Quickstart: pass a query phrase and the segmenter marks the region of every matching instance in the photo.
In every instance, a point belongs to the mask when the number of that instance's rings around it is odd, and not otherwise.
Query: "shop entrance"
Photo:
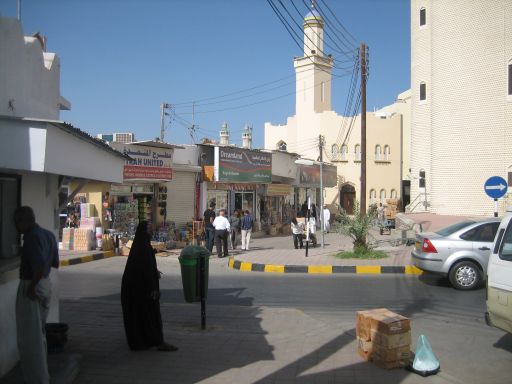
[[[341,187],[340,192],[340,206],[345,210],[347,214],[351,215],[354,213],[353,210],[355,200],[355,196],[356,194],[355,189],[352,185],[348,184],[346,184]]]
[[[242,210],[243,211],[248,210],[252,213],[254,213],[254,193],[252,192],[235,192],[234,201],[234,209]]]

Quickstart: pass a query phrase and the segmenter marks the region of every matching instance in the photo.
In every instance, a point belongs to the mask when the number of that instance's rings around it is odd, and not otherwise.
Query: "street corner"
[[[113,257],[118,255],[113,251],[105,251],[103,252],[92,252],[87,254],[74,257],[72,256],[60,260],[59,265],[61,267],[70,266],[94,261]]]

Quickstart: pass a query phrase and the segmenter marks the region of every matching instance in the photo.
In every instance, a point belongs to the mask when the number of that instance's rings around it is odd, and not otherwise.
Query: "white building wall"
[[[37,38],[24,36],[20,22],[15,19],[0,17],[0,75],[0,115],[58,120],[60,109],[70,109],[69,102],[60,96],[60,60],[56,54],[43,51],[41,44]]]
[[[506,177],[508,166],[512,164],[510,119],[512,104],[507,98],[507,63],[511,56],[512,36],[510,25],[512,18],[512,2],[505,0],[480,0],[468,2],[464,0],[440,1],[413,0],[411,4],[412,60],[411,86],[413,90],[412,133],[412,161],[413,174],[417,174],[420,168],[427,170],[427,189],[429,193],[430,211],[441,214],[475,215],[492,216],[494,208],[492,200],[484,193],[483,186],[487,178],[494,175]],[[424,77],[430,79],[427,88],[427,102],[423,105],[415,95],[419,80]],[[427,28],[419,28],[419,6],[425,6],[427,10]],[[417,192],[417,183],[412,182],[412,199]],[[502,200],[501,213],[505,205]]]

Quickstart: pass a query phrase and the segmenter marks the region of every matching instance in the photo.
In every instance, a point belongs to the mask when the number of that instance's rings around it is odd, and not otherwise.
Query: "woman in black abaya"
[[[163,351],[174,351],[178,348],[164,341],[159,299],[160,295],[159,284],[159,272],[157,268],[155,254],[151,246],[147,222],[143,221],[138,225],[135,236],[128,258],[122,280],[121,297],[125,330],[129,347],[133,350],[140,350],[155,347]]]

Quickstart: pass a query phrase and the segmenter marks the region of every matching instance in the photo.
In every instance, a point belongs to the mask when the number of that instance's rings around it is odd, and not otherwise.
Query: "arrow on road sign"
[[[488,190],[498,190],[502,191],[503,189],[507,188],[507,186],[502,184],[498,184],[500,185],[493,185],[485,186],[485,189]]]

